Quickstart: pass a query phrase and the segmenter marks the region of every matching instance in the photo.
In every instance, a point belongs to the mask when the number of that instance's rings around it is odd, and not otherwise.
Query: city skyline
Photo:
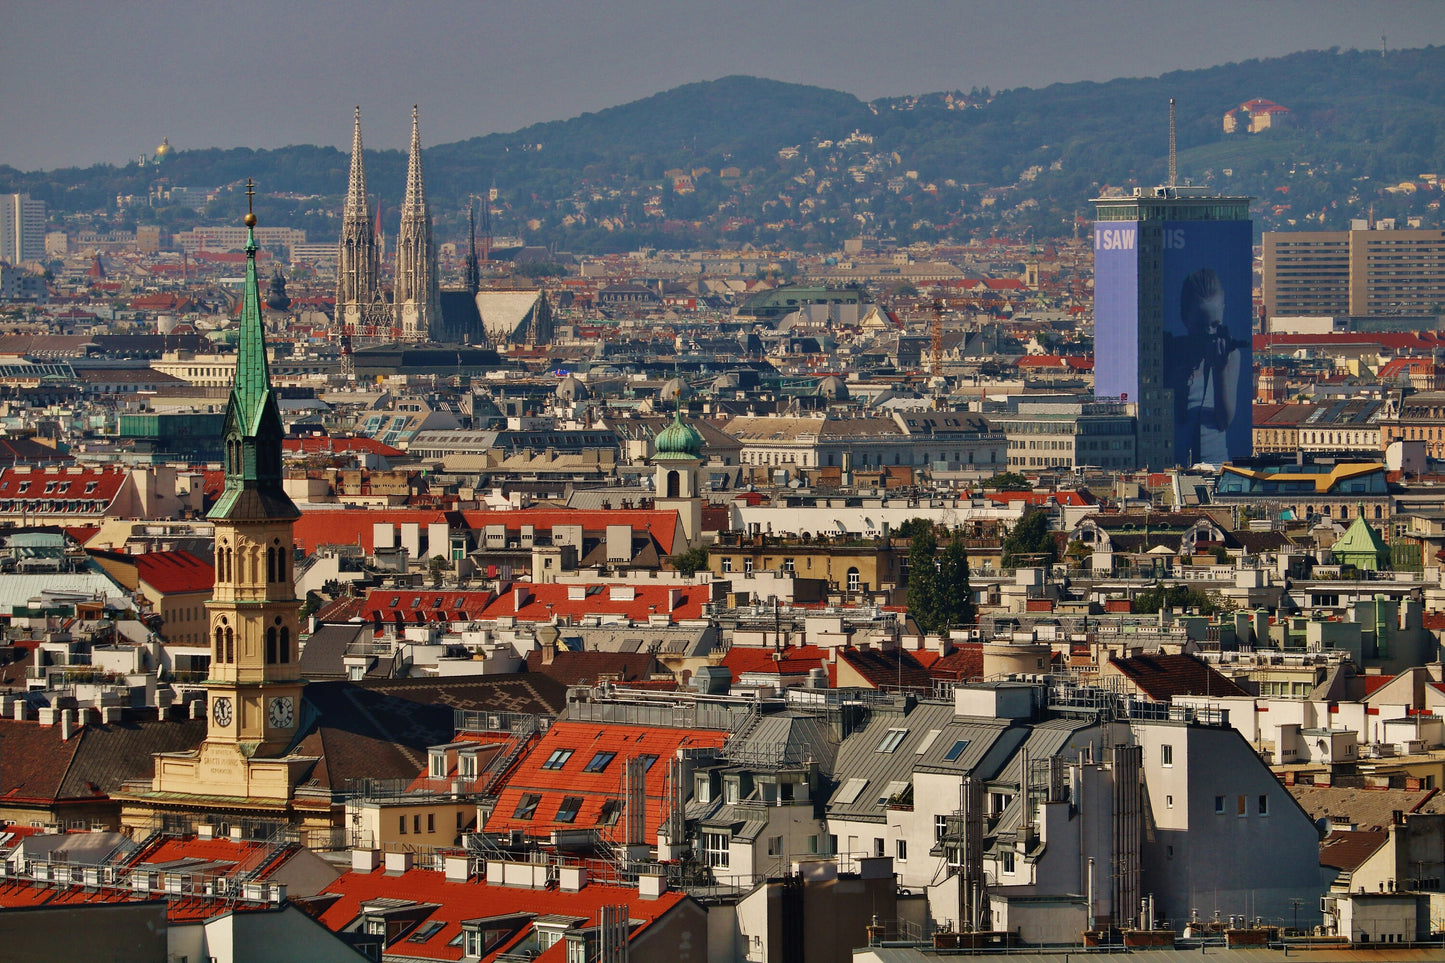
[[[1047,3],[971,3],[949,10],[912,0],[891,7],[886,22],[874,22],[876,10],[851,1],[831,4],[826,15],[800,5],[675,5],[663,14],[626,4],[586,9],[558,0],[512,9],[358,9],[323,2],[298,9],[266,0],[252,7],[252,23],[266,25],[256,38],[236,35],[230,10],[212,2],[177,8],[115,7],[83,2],[17,5],[0,48],[0,84],[9,94],[0,108],[0,164],[25,170],[124,162],[154,150],[164,136],[174,147],[279,147],[300,142],[346,147],[350,132],[342,118],[359,102],[374,117],[403,117],[414,102],[426,108],[430,143],[445,143],[613,107],[691,82],[745,74],[845,91],[864,99],[986,86],[994,90],[1159,74],[1311,49],[1345,48],[1410,47],[1445,42],[1445,26],[1428,3],[1305,4],[1228,2],[1211,8],[1208,23],[1193,17],[1195,6],[1183,1],[1151,5],[1148,18],[1126,1],[1080,4],[1058,9]],[[369,146],[403,150],[408,128],[400,121],[368,133]]]

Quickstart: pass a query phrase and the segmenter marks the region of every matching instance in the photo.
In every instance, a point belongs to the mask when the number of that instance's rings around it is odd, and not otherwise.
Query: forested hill
[[[1068,233],[1103,188],[1159,183],[1167,170],[1167,100],[1178,101],[1179,174],[1197,184],[1257,196],[1256,218],[1262,227],[1338,227],[1373,208],[1376,216],[1419,217],[1426,226],[1440,226],[1440,190],[1422,175],[1445,174],[1445,47],[1389,52],[1311,52],[1147,78],[1002,91],[956,91],[863,102],[845,93],[743,76],[692,84],[600,112],[427,149],[427,184],[441,238],[461,236],[466,198],[495,187],[494,230],[576,251],[625,250],[636,246],[751,243],[830,247],[859,233],[905,242],[1030,229],[1038,238]],[[252,176],[267,195],[257,203],[267,223],[304,227],[317,239],[333,237],[348,165],[345,154],[332,148],[297,146],[270,151],[179,149],[163,167],[99,167],[24,173],[0,167],[0,191],[28,191],[65,213],[110,210],[116,222],[191,223],[196,215],[162,206],[116,209],[116,195],[146,197],[159,177],[183,187],[226,188]],[[1288,107],[1291,126],[1250,135],[1223,133],[1223,113],[1257,97]],[[369,182],[394,220],[406,167],[400,151],[368,153]],[[237,216],[243,199],[233,190],[213,201],[208,218]]]

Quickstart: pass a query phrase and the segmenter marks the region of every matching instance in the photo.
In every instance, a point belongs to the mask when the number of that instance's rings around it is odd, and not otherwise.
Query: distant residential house
[[[1260,97],[1246,102],[1228,111],[1224,114],[1222,123],[1224,134],[1239,133],[1254,134],[1268,129],[1292,126],[1294,119],[1293,112],[1288,108]]]

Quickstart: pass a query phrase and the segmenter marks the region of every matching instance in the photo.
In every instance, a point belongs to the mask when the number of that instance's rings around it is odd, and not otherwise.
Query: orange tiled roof
[[[620,810],[614,810],[615,821],[605,818],[604,808],[613,799],[620,806],[623,768],[627,759],[640,756],[657,757],[646,777],[646,838],[654,838],[662,822],[667,761],[681,748],[721,748],[727,734],[721,731],[561,721],[553,725],[520,762],[502,790],[495,809],[485,828],[489,831],[523,830],[530,835],[545,835],[556,829],[581,829],[600,828],[606,833],[620,830]],[[556,820],[567,796],[582,798],[575,817],[569,823]],[[523,798],[538,797],[527,818]],[[609,761],[602,758],[607,752],[616,754]]]
[[[424,924],[443,923],[424,940],[414,941],[404,936],[398,947],[408,957],[432,960],[461,960],[463,947],[448,945],[460,934],[464,920],[525,914],[530,916],[555,915],[582,918],[584,927],[598,924],[602,906],[628,904],[630,918],[643,921],[632,932],[634,937],[687,899],[684,893],[669,891],[656,900],[640,900],[635,889],[590,883],[574,894],[555,889],[537,890],[496,885],[483,881],[452,882],[436,871],[415,869],[393,876],[378,870],[368,873],[348,872],[326,887],[321,896],[338,896],[320,915],[320,921],[331,930],[339,931],[361,915],[363,902],[389,898],[434,906],[411,932],[416,936],[425,931]],[[484,962],[506,952],[527,938],[532,927],[523,924],[516,933],[490,948]],[[562,961],[565,945],[560,943],[536,959]]]

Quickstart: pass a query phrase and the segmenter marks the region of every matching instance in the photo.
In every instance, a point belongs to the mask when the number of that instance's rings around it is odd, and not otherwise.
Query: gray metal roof
[[[731,740],[724,754],[733,764],[767,768],[801,766],[812,761],[825,776],[833,772],[839,745],[838,738],[829,724],[818,716],[790,711],[762,715],[741,740]]]
[[[876,711],[862,728],[850,735],[839,749],[834,775],[839,788],[833,792],[827,807],[829,816],[863,820],[884,820],[887,806],[880,802],[890,785],[911,784],[914,770],[935,759],[934,770],[968,772],[1008,729],[1008,723],[1000,721],[957,722],[951,702],[920,702],[908,712]],[[866,784],[850,802],[844,802],[840,790],[856,779],[866,779]],[[967,741],[967,745],[954,761],[944,763],[943,756],[959,741]]]

